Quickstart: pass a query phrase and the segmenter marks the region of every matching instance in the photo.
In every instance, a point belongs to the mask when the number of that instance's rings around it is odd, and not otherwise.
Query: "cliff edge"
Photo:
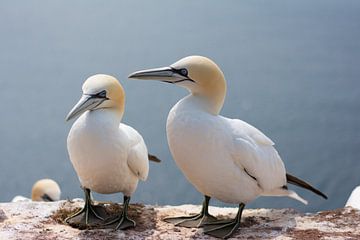
[[[171,206],[152,206],[137,204],[130,205],[129,216],[137,222],[137,228],[124,231],[115,231],[111,229],[86,229],[80,230],[69,226],[63,223],[64,217],[84,205],[82,201],[60,201],[58,202],[34,202],[0,203],[0,239],[35,239],[39,240],[56,239],[169,239],[216,239],[202,233],[202,229],[176,227],[160,220],[167,216],[196,213],[200,212],[200,206],[191,205]],[[352,208],[348,207],[340,209],[315,213],[300,213],[290,209],[246,209],[243,214],[242,225],[232,239],[350,239],[360,239],[360,211]],[[210,207],[210,211],[213,215],[223,218],[235,217],[237,208],[228,208]],[[119,209],[120,205],[115,205],[114,211]]]

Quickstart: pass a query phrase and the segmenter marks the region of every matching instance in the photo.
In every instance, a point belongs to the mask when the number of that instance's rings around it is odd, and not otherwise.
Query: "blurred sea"
[[[0,201],[8,201],[18,194],[29,196],[32,184],[38,179],[48,177],[55,179],[62,186],[62,198],[82,197],[79,182],[68,158],[66,147],[66,137],[72,123],[65,123],[64,117],[81,96],[81,85],[88,76],[97,73],[112,74],[120,80],[127,93],[126,113],[123,121],[137,129],[143,136],[150,151],[164,161],[160,164],[152,164],[148,181],[139,185],[133,200],[151,204],[166,204],[201,203],[202,197],[186,180],[172,160],[167,144],[165,126],[168,112],[175,103],[186,94],[185,90],[156,82],[129,81],[126,76],[134,70],[171,64],[182,57],[195,54],[211,57],[222,68],[228,83],[228,92],[222,115],[247,121],[261,130],[275,142],[289,172],[310,182],[330,196],[327,202],[311,193],[295,188],[303,197],[309,200],[309,205],[305,206],[291,199],[261,197],[247,207],[292,207],[302,211],[313,211],[342,207],[354,187],[360,184],[360,2],[355,0],[289,1],[225,1],[114,1],[74,1],[6,0],[0,2],[0,170]],[[97,198],[122,202],[121,194],[95,196]],[[224,203],[213,201],[217,206]]]

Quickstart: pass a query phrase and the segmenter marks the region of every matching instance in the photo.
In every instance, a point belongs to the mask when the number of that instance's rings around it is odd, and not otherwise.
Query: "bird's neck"
[[[222,107],[218,108],[214,103],[210,102],[208,98],[202,95],[191,93],[191,94],[185,97],[181,100],[179,102],[180,109],[184,110],[185,111],[198,111],[205,112],[212,115],[218,115]]]
[[[224,103],[225,98],[226,94],[226,86],[222,86],[219,88],[220,87],[214,88],[209,88],[204,90],[204,91],[192,93],[191,95],[195,100],[195,101],[199,103],[205,111],[213,115],[218,115],[220,112]]]
[[[93,111],[89,111],[86,116],[89,123],[93,123],[97,126],[102,127],[102,125],[106,125],[107,127],[114,128],[118,128],[122,118],[123,114],[124,113],[117,110],[119,109],[113,108],[101,108],[103,109],[98,109]]]

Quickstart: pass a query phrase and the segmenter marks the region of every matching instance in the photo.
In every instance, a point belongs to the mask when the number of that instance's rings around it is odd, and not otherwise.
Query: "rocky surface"
[[[82,201],[71,202],[67,201],[61,201],[52,203],[29,202],[11,203],[0,203],[0,239],[35,239],[39,240],[52,239],[166,239],[215,239],[202,233],[202,229],[176,227],[160,220],[165,217],[184,214],[199,213],[200,206],[189,205],[175,206],[146,206],[138,204],[131,205],[129,214],[137,223],[137,228],[124,231],[115,231],[111,229],[86,229],[80,230],[69,226],[63,223],[64,218],[69,214],[82,206]],[[248,209],[244,211],[241,228],[234,234],[234,239],[360,239],[360,211],[347,206],[347,208],[321,212],[314,214],[303,214],[291,209]],[[209,212],[222,218],[234,217],[238,209],[232,208],[223,208],[211,207]],[[112,211],[118,211],[120,206],[112,205]]]

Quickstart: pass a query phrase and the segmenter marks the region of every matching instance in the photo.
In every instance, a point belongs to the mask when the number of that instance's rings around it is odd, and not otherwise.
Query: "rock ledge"
[[[145,206],[137,204],[131,206],[130,216],[136,220],[138,224],[136,228],[124,231],[114,231],[110,229],[95,229],[79,230],[61,223],[63,217],[60,213],[64,211],[70,211],[82,206],[82,201],[71,202],[67,201],[61,201],[50,203],[31,202],[13,203],[0,203],[0,239],[35,239],[39,240],[54,239],[166,239],[215,239],[203,234],[201,229],[181,228],[166,223],[160,220],[167,216],[196,213],[200,212],[200,206],[191,205],[171,206]],[[346,208],[320,212],[313,214],[303,214],[291,209],[248,209],[244,210],[241,229],[237,231],[233,239],[356,239],[360,239],[360,211],[347,206]],[[238,209],[232,208],[226,208],[210,207],[210,211],[213,215],[225,218],[234,217]]]

